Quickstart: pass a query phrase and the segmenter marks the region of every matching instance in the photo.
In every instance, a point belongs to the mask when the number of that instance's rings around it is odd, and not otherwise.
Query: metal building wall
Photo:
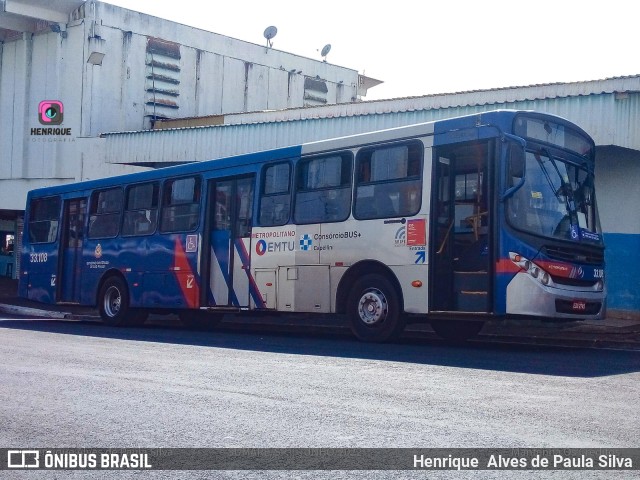
[[[625,315],[631,312],[640,315],[640,253],[640,212],[638,208],[640,202],[640,152],[612,146],[597,148],[596,186],[598,190],[598,204],[606,248],[605,253],[609,310],[618,310],[612,314]]]
[[[105,161],[99,148],[85,148],[88,139],[104,132],[149,129],[153,118],[221,114],[254,110],[300,107],[308,104],[308,89],[317,84],[324,89],[326,103],[349,102],[358,98],[360,76],[356,70],[293,54],[190,27],[97,1],[89,0],[70,13],[62,13],[64,33],[52,31],[47,21],[39,22],[36,32],[14,33],[0,44],[0,205],[0,209],[18,211],[23,209],[27,193],[30,189],[84,179],[83,172],[95,177],[112,175],[114,162]],[[38,118],[38,105],[41,100],[58,100],[64,104],[64,123],[59,126],[70,129],[70,135],[33,135],[32,129],[42,128]],[[4,16],[0,7],[0,21],[3,27],[11,25],[11,18]],[[133,170],[129,167],[119,165],[121,174]],[[315,80],[307,85],[310,76]]]

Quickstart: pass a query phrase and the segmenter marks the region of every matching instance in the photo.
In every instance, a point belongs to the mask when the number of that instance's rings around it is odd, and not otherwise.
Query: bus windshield
[[[535,152],[526,152],[524,178],[511,177],[511,186],[518,189],[507,199],[507,215],[509,223],[515,228],[542,236],[577,241],[585,240],[599,243],[601,239],[597,217],[593,192],[593,174],[583,168],[553,156],[544,148]]]

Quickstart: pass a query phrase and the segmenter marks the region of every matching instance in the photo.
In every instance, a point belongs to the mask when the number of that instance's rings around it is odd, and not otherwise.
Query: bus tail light
[[[509,255],[511,260],[521,269],[526,272],[538,281],[543,285],[548,286],[553,286],[553,282],[551,278],[550,274],[533,262],[529,260],[521,255],[510,251]]]
[[[422,281],[418,280],[415,280],[411,282],[411,285],[416,288],[420,288],[423,284]]]

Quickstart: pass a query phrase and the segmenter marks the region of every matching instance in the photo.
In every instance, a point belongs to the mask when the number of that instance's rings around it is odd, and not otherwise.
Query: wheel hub
[[[373,325],[377,323],[381,323],[387,317],[388,308],[386,299],[382,292],[376,289],[372,289],[363,294],[358,304],[358,312],[361,320],[368,325]]]
[[[111,317],[116,316],[120,310],[122,298],[119,290],[114,287],[110,287],[105,295],[104,308],[105,312]]]

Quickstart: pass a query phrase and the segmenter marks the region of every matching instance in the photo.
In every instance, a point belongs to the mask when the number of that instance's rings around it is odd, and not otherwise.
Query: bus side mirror
[[[524,185],[525,181],[526,163],[525,151],[523,142],[511,141],[506,152],[506,158],[505,162],[508,176],[506,183],[507,190],[502,195],[500,199],[501,201],[505,201]]]
[[[508,159],[509,173],[510,177],[520,179],[524,177],[525,169],[525,157],[523,148],[519,145],[513,144],[509,146],[509,161]]]

